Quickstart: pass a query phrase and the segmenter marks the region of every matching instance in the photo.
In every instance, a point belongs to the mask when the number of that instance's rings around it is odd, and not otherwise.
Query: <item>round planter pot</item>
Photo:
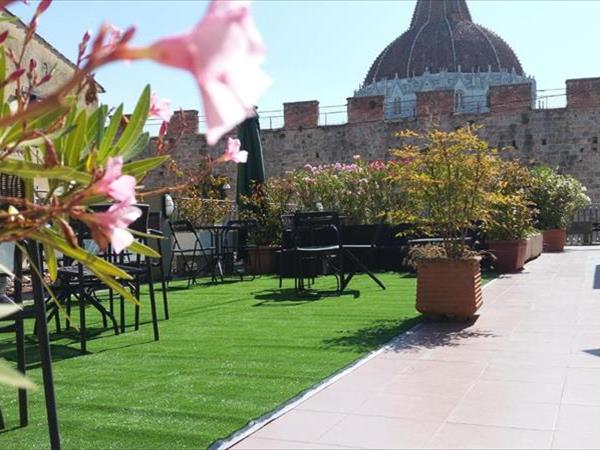
[[[527,244],[527,240],[516,240],[512,241],[487,241],[489,251],[497,258],[493,263],[496,270],[502,273],[512,273],[517,272],[523,269],[526,260]]]
[[[553,229],[551,230],[543,230],[543,248],[544,252],[562,252],[566,244],[566,229]]]
[[[442,316],[464,320],[472,317],[482,304],[482,296],[480,262],[480,257],[462,260],[449,260],[443,259],[421,260],[417,262],[417,300],[416,309],[426,316],[435,318]]]

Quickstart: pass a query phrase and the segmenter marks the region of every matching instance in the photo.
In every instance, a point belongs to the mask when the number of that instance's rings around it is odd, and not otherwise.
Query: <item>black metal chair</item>
[[[295,289],[297,293],[305,291],[304,279],[313,277],[318,274],[332,274],[336,277],[337,287],[336,292],[341,293],[344,286],[344,259],[342,241],[340,231],[340,221],[337,212],[329,211],[319,211],[315,212],[295,212],[293,219],[293,230],[292,230],[294,245],[293,249],[295,265]],[[311,271],[307,275],[306,270],[307,263]]]
[[[181,258],[183,271],[188,277],[188,289],[191,285],[196,283],[196,278],[201,274],[203,270],[208,271],[214,280],[216,279],[215,271],[214,256],[215,247],[211,246],[205,247],[202,242],[195,228],[191,222],[187,220],[181,220],[173,221],[169,220],[168,222],[172,237],[171,255],[169,263],[169,280],[172,279],[173,267],[173,263],[176,257]],[[185,248],[177,235],[183,233],[187,233],[193,238],[194,242],[192,249]]]
[[[37,271],[31,270],[30,274],[32,286],[33,304],[28,306],[23,305],[22,281],[23,277],[23,254],[20,248],[25,248],[30,264],[38,269],[41,273],[43,269],[41,250],[39,244],[33,241],[27,241],[15,246],[13,263],[15,279],[13,296],[12,300],[19,305],[22,309],[0,320],[9,324],[0,328],[2,332],[15,333],[16,345],[17,369],[25,374],[26,370],[26,362],[24,332],[24,320],[31,319],[36,321],[37,344],[40,357],[50,444],[52,450],[60,450],[60,438],[56,402],[53,379],[52,360],[48,333],[46,304],[44,296],[43,282]],[[6,197],[24,198],[25,190],[23,180],[17,177],[4,174],[0,174],[0,195]],[[18,398],[20,422],[21,427],[28,425],[28,413],[27,394],[26,390],[18,389]],[[4,423],[0,423],[0,428],[4,428]]]

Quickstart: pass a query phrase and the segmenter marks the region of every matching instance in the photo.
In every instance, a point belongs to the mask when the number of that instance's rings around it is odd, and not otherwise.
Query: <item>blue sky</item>
[[[279,110],[286,101],[319,100],[322,106],[343,104],[364,77],[372,61],[383,48],[408,27],[416,0],[394,1],[292,1],[258,0],[253,5],[253,15],[267,45],[268,57],[265,69],[273,79],[273,85],[259,103],[260,111]],[[539,89],[564,88],[565,79],[600,75],[600,65],[597,54],[597,21],[600,16],[600,1],[542,1],[467,0],[474,20],[500,34],[516,52],[526,72],[536,77]],[[88,28],[95,30],[103,20],[124,28],[131,24],[137,24],[136,44],[146,44],[161,36],[177,33],[190,27],[200,19],[208,3],[201,1],[132,1],[56,0],[40,23],[39,32],[50,42],[68,57],[74,58],[80,37]],[[127,65],[120,63],[101,69],[96,79],[107,89],[102,101],[112,106],[123,102],[129,111],[143,86],[148,82],[163,96],[171,99],[175,108],[202,109],[195,83],[187,73],[144,62]],[[16,4],[10,9],[26,19],[35,7]]]

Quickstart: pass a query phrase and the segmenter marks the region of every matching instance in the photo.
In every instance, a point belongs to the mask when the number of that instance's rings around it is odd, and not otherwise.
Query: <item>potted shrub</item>
[[[417,310],[428,316],[442,316],[468,318],[474,315],[482,303],[480,256],[467,246],[467,235],[474,222],[488,219],[491,187],[491,182],[498,170],[498,161],[495,150],[477,136],[473,127],[469,126],[450,132],[434,130],[423,133],[405,132],[398,134],[402,138],[411,140],[393,153],[403,162],[396,165],[393,177],[405,194],[403,205],[393,211],[393,216],[401,223],[411,223],[428,234],[441,238],[441,244],[413,249],[412,253],[417,265]]]
[[[531,201],[535,203],[538,210],[537,221],[537,227],[543,231],[543,239],[544,251],[553,252],[562,252],[566,243],[566,228],[576,212],[581,208],[589,204],[590,200],[585,193],[586,189],[577,179],[568,175],[561,175],[551,168],[542,166],[533,169],[533,183],[530,192]]]
[[[495,257],[494,268],[500,272],[516,272],[522,269],[527,259],[527,241],[533,229],[533,219],[535,212],[532,202],[528,198],[527,194],[530,186],[530,175],[528,170],[516,162],[503,162],[499,167],[498,175],[493,187],[494,190],[490,198],[490,208],[488,220],[485,224],[486,242],[488,248]]]
[[[278,178],[270,178],[263,184],[254,185],[252,189],[252,195],[248,197],[240,196],[240,219],[257,219],[259,227],[249,233],[248,240],[253,245],[249,249],[249,269],[253,274],[266,273],[274,273],[278,271],[277,262],[277,252],[281,247],[283,232],[281,216],[292,212],[291,200],[294,193],[289,177]]]

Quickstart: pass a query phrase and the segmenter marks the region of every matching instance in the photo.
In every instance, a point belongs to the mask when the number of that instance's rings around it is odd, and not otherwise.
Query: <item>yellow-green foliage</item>
[[[449,258],[461,258],[466,254],[465,241],[468,230],[479,220],[488,220],[489,214],[493,181],[498,173],[500,164],[496,151],[476,135],[474,126],[466,126],[455,131],[447,132],[434,129],[423,133],[417,133],[410,131],[399,133],[399,137],[403,138],[404,146],[392,152],[402,163],[395,166],[392,177],[399,185],[405,196],[405,203],[392,214],[397,222],[412,223],[423,231],[443,238],[445,250]]]

